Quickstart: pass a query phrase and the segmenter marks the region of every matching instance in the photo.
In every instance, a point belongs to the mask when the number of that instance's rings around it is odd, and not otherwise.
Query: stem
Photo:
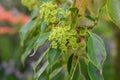
[[[74,0],[71,6],[71,8],[75,7],[76,1],[77,0]],[[70,19],[72,25],[73,14],[72,11],[70,17],[71,21]]]
[[[82,54],[82,49],[78,55],[78,57],[74,68],[73,69],[72,76],[71,74],[70,80],[72,80],[76,69],[77,65],[79,62],[80,55]]]
[[[78,58],[74,68],[73,69],[72,76],[71,74],[70,80],[74,79],[73,78],[73,76],[75,72],[77,65],[77,61],[78,63],[79,58]]]
[[[81,73],[81,66],[80,68],[79,58],[77,62],[78,62],[78,65],[80,69],[79,69]],[[83,50],[81,50],[79,54],[79,55],[78,59],[82,54]]]
[[[74,0],[72,6],[73,8],[75,6],[76,0]]]
[[[78,61],[79,71],[81,75],[81,67],[79,62]]]
[[[92,30],[98,23],[98,20],[100,16],[101,8],[98,13],[94,22],[93,25],[92,24],[89,28]]]

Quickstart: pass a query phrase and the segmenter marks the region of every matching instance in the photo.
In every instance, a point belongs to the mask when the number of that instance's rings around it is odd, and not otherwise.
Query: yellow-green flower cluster
[[[44,21],[46,24],[51,26],[52,27],[50,36],[49,37],[49,41],[51,41],[51,47],[56,49],[57,48],[61,49],[62,52],[66,53],[69,48],[73,48],[71,49],[76,50],[78,49],[78,46],[77,33],[75,29],[71,29],[71,27],[69,21],[65,21],[68,19],[69,19],[70,13],[69,11],[67,12],[63,9],[58,6],[59,5],[52,3],[54,2],[45,2],[47,3],[43,3],[40,8],[40,16],[41,20],[44,19]]]
[[[39,4],[38,0],[22,0],[22,4],[27,7],[30,9],[28,10],[33,10],[39,7],[40,6],[40,2]]]
[[[74,50],[78,49],[78,45],[76,36],[77,34],[76,30],[70,28],[70,24],[69,26],[63,26],[53,27],[52,31],[49,37],[49,40],[52,41],[51,44],[52,48],[58,48],[58,46],[61,50],[61,51],[66,53],[68,48],[72,48]]]
[[[56,15],[60,14],[61,15],[65,15],[65,11],[61,8],[57,6],[59,5],[52,3],[54,2],[45,2],[47,3],[43,3],[40,8],[41,8],[40,13],[40,17],[43,18],[44,16],[44,22],[49,25],[50,24],[54,23],[58,23],[60,20],[60,18]]]

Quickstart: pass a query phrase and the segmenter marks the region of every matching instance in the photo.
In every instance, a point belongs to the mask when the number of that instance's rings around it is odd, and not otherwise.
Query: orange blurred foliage
[[[14,34],[18,31],[16,29],[8,27],[9,26],[2,26],[4,27],[0,27],[0,34],[7,34],[5,33],[10,34]]]
[[[0,8],[0,22],[9,22],[11,24],[16,25],[14,24],[19,24],[24,25],[30,18],[27,16],[21,13],[17,14],[18,15],[13,15],[13,12],[11,11],[5,11],[3,7],[1,5]],[[0,28],[0,34],[14,34],[18,31],[16,29],[12,28],[11,29],[8,25],[8,28],[7,26],[3,26],[1,27]]]

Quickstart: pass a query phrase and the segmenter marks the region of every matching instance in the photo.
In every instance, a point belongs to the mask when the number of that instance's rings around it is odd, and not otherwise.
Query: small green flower
[[[60,17],[56,15],[61,14],[59,15],[63,14],[61,15],[65,15],[68,14],[64,11],[65,10],[57,6],[57,4],[54,4],[54,3],[50,1],[51,2],[46,2],[42,4],[40,8],[41,8],[40,13],[41,20],[43,16],[44,17],[44,21],[47,25],[56,23],[60,22]],[[66,16],[62,16],[64,17]]]
[[[81,29],[79,35],[82,36],[86,36],[87,35],[87,31],[83,29]]]
[[[86,44],[83,40],[81,43],[80,41],[80,47],[81,49],[85,49],[86,48]]]
[[[69,39],[69,43],[72,44],[76,43],[77,42],[77,38],[76,37],[72,37]]]
[[[76,44],[72,45],[72,48],[75,50],[79,49],[78,48],[78,43],[74,43]]]
[[[61,51],[64,53],[66,53],[67,52],[67,48],[65,44],[61,44],[60,47]]]
[[[53,40],[51,44],[53,49],[54,47],[56,50],[57,46],[57,43],[54,41]]]

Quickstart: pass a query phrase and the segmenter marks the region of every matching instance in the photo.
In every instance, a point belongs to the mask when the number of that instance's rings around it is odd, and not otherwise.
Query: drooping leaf
[[[50,80],[52,80],[52,78],[56,76],[62,69],[62,67],[55,69],[50,75]]]
[[[107,0],[107,10],[109,15],[114,23],[119,27],[120,27],[120,0]]]
[[[73,54],[69,57],[67,65],[67,70],[69,74],[70,74],[72,66],[73,56]]]
[[[91,80],[104,80],[103,76],[102,75],[102,70],[97,69],[97,67],[96,67],[90,62],[89,61],[87,68],[88,66],[88,73],[90,77]]]
[[[33,42],[32,40],[31,42],[27,48],[26,49],[24,53],[24,55],[23,53],[21,60],[23,64],[25,60],[30,53],[31,53],[32,49],[34,49],[34,53],[30,56],[34,55],[38,48],[44,44],[47,39],[49,35],[49,32],[42,34],[38,37],[37,36],[34,40],[33,38]],[[36,38],[37,38],[37,39],[36,40]]]
[[[31,20],[24,25],[20,30],[20,35],[22,44],[22,46],[24,41],[28,36],[29,34],[33,29],[34,28],[36,27],[37,19],[33,19],[35,20]]]
[[[41,75],[46,69],[49,64],[48,62],[49,61],[45,62],[41,68],[35,73],[34,78],[36,80],[38,80]]]
[[[33,19],[38,16],[40,9],[38,8],[34,10],[33,10],[31,14],[31,18]]]
[[[59,49],[50,48],[49,52],[48,53],[48,61],[50,64],[50,65],[54,64],[59,57],[61,52],[61,50]]]
[[[34,52],[36,52],[38,48],[44,44],[48,38],[50,33],[51,32],[47,32],[47,33],[40,34],[40,35],[37,39],[34,45]]]
[[[30,55],[31,52],[34,47],[35,46],[33,46],[36,39],[37,38],[33,38],[30,42],[30,43],[25,50],[26,51],[22,54],[21,61],[24,65],[24,63],[28,55]]]
[[[36,72],[37,67],[41,62],[46,55],[49,50],[49,47],[40,57],[33,65],[34,72],[35,70]]]
[[[99,69],[101,69],[106,58],[106,52],[105,47],[101,38],[96,35],[92,33],[91,34],[88,39],[87,44],[87,48],[88,54],[87,54],[90,61]]]

